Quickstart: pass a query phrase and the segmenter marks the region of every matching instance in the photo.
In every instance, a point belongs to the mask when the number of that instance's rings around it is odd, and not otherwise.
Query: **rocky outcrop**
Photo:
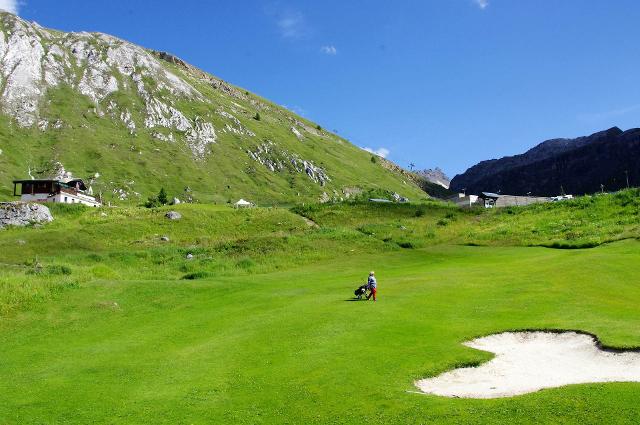
[[[53,221],[53,217],[47,207],[41,204],[14,202],[8,203],[0,203],[0,229],[9,226],[24,226],[32,224],[46,223]]]
[[[165,217],[170,220],[179,220],[182,218],[181,214],[175,211],[170,211],[165,214]]]
[[[167,56],[157,57],[141,47],[105,34],[95,33],[65,33],[49,30],[2,11],[0,15],[3,35],[0,39],[0,77],[4,85],[0,106],[3,112],[13,117],[21,128],[37,126],[42,132],[51,128],[63,128],[64,122],[51,123],[40,116],[40,109],[46,99],[47,90],[63,85],[71,87],[94,102],[96,113],[100,116],[106,114],[120,120],[133,136],[139,126],[151,129],[163,128],[184,134],[184,140],[196,158],[202,158],[206,153],[208,145],[216,142],[216,135],[212,123],[203,121],[201,117],[190,117],[188,112],[175,106],[175,99],[204,100],[204,96],[182,78],[166,69],[161,60],[169,60]],[[141,122],[136,122],[128,108],[109,98],[114,92],[133,90],[145,106]]]
[[[280,172],[284,170],[297,173],[305,173],[309,179],[322,186],[331,181],[330,177],[326,174],[325,170],[317,166],[311,161],[303,159],[298,156],[278,147],[273,141],[266,141],[252,150],[247,150],[247,154],[253,159],[266,167],[273,172]]]
[[[440,168],[436,167],[435,169],[428,169],[417,171],[416,174],[423,177],[428,181],[432,183],[437,184],[441,186],[446,189],[449,189],[450,183],[450,178]]]
[[[452,180],[451,188],[455,190],[466,189],[467,193],[478,194],[483,191],[517,195],[555,196],[563,192],[574,194],[594,193],[603,189],[609,191],[621,189],[628,185],[635,186],[640,185],[640,128],[623,131],[616,127],[589,136],[572,139],[555,139],[546,141],[523,154],[496,160],[483,161]]]

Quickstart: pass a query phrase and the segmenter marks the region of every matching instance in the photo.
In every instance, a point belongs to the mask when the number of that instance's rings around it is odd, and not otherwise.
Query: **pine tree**
[[[157,197],[158,201],[161,205],[166,205],[168,202],[168,200],[166,192],[164,188],[161,188],[159,193]]]

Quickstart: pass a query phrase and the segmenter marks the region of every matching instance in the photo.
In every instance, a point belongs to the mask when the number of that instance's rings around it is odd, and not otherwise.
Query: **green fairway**
[[[449,247],[381,256],[358,256],[302,270],[247,277],[193,281],[160,281],[98,282],[64,296],[54,304],[23,313],[3,323],[0,344],[3,403],[0,412],[3,423],[87,423],[95,421],[113,423],[329,423],[419,423],[436,419],[443,422],[509,420],[532,423],[561,419],[584,423],[615,420],[631,423],[640,420],[637,398],[640,384],[619,384],[576,386],[509,399],[485,401],[454,400],[410,393],[413,381],[459,365],[478,363],[489,356],[460,346],[459,342],[481,335],[511,329],[537,328],[578,329],[598,334],[606,345],[640,347],[640,288],[634,278],[640,270],[640,243],[627,242],[581,252],[523,248],[498,249]],[[348,302],[356,282],[371,266],[380,265],[380,302]]]
[[[422,248],[404,249],[359,231],[350,231],[349,223],[310,229],[300,217],[285,210],[234,211],[229,209],[183,206],[184,220],[171,224],[156,211],[111,212],[106,219],[94,211],[58,211],[59,221],[40,229],[12,229],[0,233],[4,270],[0,276],[4,304],[16,301],[0,319],[0,424],[166,423],[170,424],[247,423],[385,423],[639,423],[638,383],[576,385],[512,398],[488,400],[451,399],[414,393],[413,381],[457,367],[486,361],[491,355],[464,347],[459,343],[482,335],[514,329],[574,329],[597,334],[606,346],[640,347],[640,242],[631,238],[590,249],[564,250],[541,247],[505,246],[483,247],[424,242]],[[410,210],[386,210],[388,223],[400,220],[407,227],[431,226],[449,210],[434,205],[420,218]],[[353,291],[371,269],[377,270],[379,302],[353,302]],[[35,273],[21,259],[37,256],[46,272]],[[163,248],[155,239],[165,232],[172,240]],[[452,222],[479,221],[462,214]],[[196,253],[190,263],[182,258],[186,252]],[[486,227],[493,216],[482,216],[481,225]],[[294,253],[316,251],[306,259]],[[381,217],[368,216],[374,227]],[[200,272],[194,279],[181,277]]]

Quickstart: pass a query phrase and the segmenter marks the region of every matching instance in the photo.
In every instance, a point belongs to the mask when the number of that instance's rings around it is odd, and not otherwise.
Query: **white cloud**
[[[578,118],[584,121],[589,121],[610,120],[616,117],[622,116],[634,112],[638,111],[640,108],[640,104],[630,106],[593,113],[587,113],[579,115]]]
[[[291,106],[285,105],[280,105],[292,112],[296,114],[304,117],[307,116],[308,112],[308,111],[301,107],[296,105],[289,107]]]
[[[489,5],[489,0],[473,0],[480,9],[484,9],[488,7]]]
[[[321,49],[320,49],[322,53],[329,55],[336,55],[338,52],[336,47],[332,45],[328,45],[330,46],[322,46]]]
[[[363,147],[362,149],[366,151],[381,157],[385,158],[390,154],[390,150],[387,149],[383,147],[381,147],[377,149],[373,149],[369,147]]]
[[[0,0],[0,10],[3,10],[14,14],[18,14],[19,4],[20,3],[16,0]]]
[[[304,16],[300,12],[288,12],[279,17],[277,21],[277,25],[279,30],[282,37],[287,38],[297,38],[304,34],[306,26]]]

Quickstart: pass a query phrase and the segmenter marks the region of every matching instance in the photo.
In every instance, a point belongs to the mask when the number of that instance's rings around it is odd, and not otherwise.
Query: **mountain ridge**
[[[478,193],[484,191],[499,192],[517,195],[533,194],[544,196],[552,196],[562,194],[562,192],[580,194],[597,192],[603,189],[615,190],[627,187],[627,177],[630,185],[640,185],[640,169],[637,164],[640,157],[640,129],[631,129],[624,131],[616,126],[587,136],[570,139],[550,139],[539,144],[522,154],[495,159],[482,161],[452,179],[451,186],[453,190],[465,190],[469,193]]]

